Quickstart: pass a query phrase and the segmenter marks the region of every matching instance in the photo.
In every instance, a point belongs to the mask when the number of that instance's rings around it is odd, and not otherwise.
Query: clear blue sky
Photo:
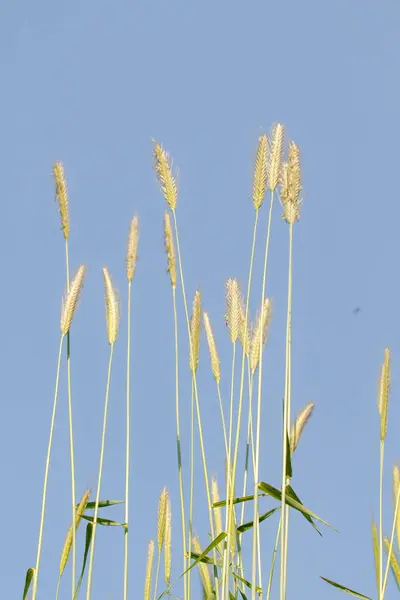
[[[289,559],[289,597],[297,593],[310,599],[341,597],[318,579],[323,574],[371,595],[375,594],[370,528],[372,510],[377,511],[378,456],[377,379],[385,345],[393,350],[393,389],[387,450],[386,529],[391,515],[391,464],[399,457],[398,428],[399,351],[398,338],[398,259],[400,90],[398,73],[400,6],[396,0],[309,0],[284,2],[92,0],[66,2],[3,0],[0,8],[1,124],[0,161],[2,314],[2,415],[0,427],[2,543],[0,553],[3,597],[21,597],[26,569],[35,562],[45,455],[55,376],[61,298],[64,286],[64,250],[51,171],[54,160],[64,161],[69,186],[71,221],[71,267],[88,264],[88,276],[72,335],[78,494],[96,482],[108,349],[105,333],[101,266],[106,263],[121,291],[122,307],[126,309],[125,254],[127,230],[132,213],[141,216],[140,258],[134,283],[134,373],[132,575],[132,598],[141,598],[148,539],[154,535],[159,490],[166,484],[172,492],[175,545],[180,543],[174,430],[171,299],[162,240],[163,203],[152,169],[152,136],[165,145],[181,169],[179,216],[188,293],[200,285],[226,360],[224,370],[228,379],[230,354],[223,319],[224,280],[233,275],[246,282],[254,210],[250,199],[252,170],[258,136],[278,119],[302,149],[304,207],[295,231],[293,402],[296,410],[312,399],[317,405],[296,457],[295,488],[305,504],[340,529],[340,535],[325,530],[321,540],[302,519],[293,517]],[[268,357],[266,395],[264,403],[262,478],[278,486],[287,254],[287,228],[276,209],[271,251],[270,290],[275,306]],[[63,376],[50,482],[39,598],[52,598],[61,548],[70,517],[68,441],[65,383]],[[124,403],[125,311],[116,352],[102,497],[123,497],[124,436],[120,427]],[[121,598],[123,537],[120,530],[100,530],[95,568],[94,598],[100,600]],[[218,409],[204,345],[199,374],[203,391],[207,454],[211,471],[223,476]],[[271,522],[262,527],[267,565],[276,531]],[[206,516],[200,505],[196,527],[205,543]],[[351,312],[355,305],[363,308],[356,318]],[[122,520],[122,509],[108,514]],[[181,564],[175,557],[174,574]]]

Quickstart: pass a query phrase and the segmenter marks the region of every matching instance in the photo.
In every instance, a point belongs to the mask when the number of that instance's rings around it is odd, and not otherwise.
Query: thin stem
[[[156,575],[154,589],[154,593],[153,600],[156,600],[157,598],[157,593],[159,577],[160,566],[161,558],[161,552],[159,549],[158,554],[156,571]]]
[[[56,412],[58,393],[60,368],[61,360],[62,347],[64,336],[61,336],[57,366],[56,380],[50,429],[49,436],[46,460],[42,500],[41,516],[37,551],[37,555],[35,571],[33,582],[32,600],[36,600],[39,570],[43,537],[44,523],[47,494],[47,490],[51,451]]]
[[[114,344],[110,344],[110,352],[108,370],[104,411],[102,432],[100,456],[98,479],[93,521],[92,543],[91,546],[88,572],[87,589],[86,600],[90,600],[91,592],[92,579],[94,556],[94,552],[96,535],[98,512],[100,496],[102,475],[104,458],[105,439],[107,422],[109,395]]]
[[[260,538],[259,533],[258,504],[258,491],[259,467],[260,443],[261,421],[262,383],[263,354],[264,318],[264,310],[268,260],[271,231],[272,217],[272,212],[274,197],[273,191],[271,191],[271,196],[268,221],[264,259],[264,263],[261,300],[260,331],[260,337],[259,344],[260,352],[258,370],[258,388],[257,403],[256,426],[255,460],[254,477],[254,501],[253,532],[252,557],[252,600],[256,599],[256,583],[257,569],[256,560],[257,542]]]
[[[396,524],[398,517],[398,513],[400,502],[400,485],[397,492],[394,514],[390,543],[388,554],[387,562],[383,584],[383,599],[385,593],[390,564],[396,528]]]
[[[270,600],[270,596],[274,571],[277,552],[278,545],[280,536],[281,526],[281,519],[280,517],[279,521],[275,543],[273,553],[269,578],[266,597],[266,600]]]
[[[380,439],[380,473],[379,496],[379,575],[380,573],[379,580],[381,583],[379,593],[379,600],[383,600],[384,596],[383,575],[383,477],[384,455],[384,439]]]
[[[194,487],[194,441],[195,405],[195,400],[193,380],[192,381],[191,408],[190,420],[191,419],[190,430],[191,428],[190,445],[190,489],[189,512],[189,522],[188,543],[189,557],[191,552],[192,546],[193,524],[193,509]],[[187,572],[188,580],[188,600],[190,599],[191,593],[191,571]],[[188,567],[190,560],[188,556]]]
[[[125,471],[125,517],[124,521],[126,525],[124,531],[124,573],[123,596],[124,600],[128,600],[128,568],[129,546],[129,486],[130,464],[130,384],[131,354],[131,280],[128,283],[128,305],[127,342],[127,362],[126,385],[126,448]]]
[[[184,502],[184,491],[183,482],[182,463],[181,444],[180,421],[179,383],[179,358],[177,308],[176,305],[176,290],[173,286],[172,291],[173,297],[174,329],[175,359],[175,395],[177,448],[178,472],[180,496],[182,530],[183,567],[183,571],[185,572],[190,559],[186,557],[186,524]],[[184,577],[184,598],[187,599],[187,573]]]

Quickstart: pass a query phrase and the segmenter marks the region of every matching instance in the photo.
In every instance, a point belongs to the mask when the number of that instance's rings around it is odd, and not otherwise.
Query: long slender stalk
[[[109,398],[112,364],[114,346],[114,342],[110,346],[110,351],[105,399],[102,433],[100,455],[98,479],[96,497],[93,520],[93,528],[89,562],[87,586],[86,600],[90,600],[91,594],[92,578],[93,570],[94,554],[96,535],[98,512],[100,496],[103,467],[104,458],[105,440],[107,421]]]
[[[195,420],[195,400],[193,380],[192,381],[191,405],[190,416],[190,487],[189,512],[188,548],[189,550],[189,557],[192,550],[193,524],[193,511],[194,489],[194,448],[195,426],[194,428]],[[188,600],[190,600],[191,592],[191,571],[187,572],[188,580],[188,584],[187,588],[188,592]],[[188,556],[188,567],[190,560]]]
[[[212,502],[211,497],[209,480],[205,452],[202,428],[201,415],[200,409],[196,374],[194,374],[193,381],[195,396],[195,400],[199,434],[200,447],[202,459],[208,507],[210,526],[212,539],[215,539],[215,531],[213,515],[211,506]],[[172,209],[178,258],[179,269],[183,295],[185,315],[189,341],[189,349],[192,345],[189,316],[187,299],[184,282],[182,261],[179,238],[177,219],[175,209]],[[213,550],[214,570],[215,588],[216,600],[219,600],[218,574],[216,565],[217,561],[217,556],[215,548]]]
[[[58,397],[59,379],[61,359],[62,347],[64,336],[62,336],[60,342],[57,366],[56,380],[50,428],[47,453],[46,459],[44,481],[42,497],[42,503],[40,524],[38,541],[36,565],[33,581],[32,600],[36,600],[39,571],[42,545],[43,539],[44,523],[47,495],[47,490],[49,470],[51,454],[52,444],[56,413],[57,401]]]
[[[125,470],[125,516],[124,521],[126,525],[124,532],[124,572],[123,595],[123,600],[128,600],[128,579],[129,571],[128,567],[129,561],[129,486],[130,464],[130,394],[131,396],[130,383],[131,355],[131,281],[128,281],[128,311],[127,334],[127,362],[126,385],[126,447]]]
[[[290,338],[291,324],[292,296],[292,259],[293,237],[293,224],[289,223],[289,258],[288,281],[288,302],[287,315],[286,338],[286,351],[285,382],[284,407],[282,445],[282,472],[281,517],[281,560],[280,583],[280,596],[281,600],[285,600],[286,590],[286,556],[287,552],[286,539],[286,478],[287,446],[287,438],[289,430],[290,414],[289,416],[290,404],[290,372],[291,364],[290,360],[291,352],[291,336]]]
[[[380,439],[380,461],[379,494],[379,580],[381,583],[379,593],[379,600],[383,600],[384,596],[383,573],[383,506],[383,478],[384,456],[384,439]]]
[[[254,478],[254,504],[252,558],[252,600],[255,600],[256,594],[256,562],[257,542],[260,538],[259,533],[258,504],[258,491],[259,467],[260,442],[261,422],[262,381],[263,356],[264,316],[263,314],[265,306],[265,296],[270,239],[271,234],[272,212],[274,197],[274,192],[271,190],[271,195],[264,259],[264,263],[261,302],[261,311],[260,320],[261,324],[260,331],[260,342],[259,340],[260,355],[258,371],[258,387],[257,404],[256,427],[255,459]],[[259,573],[260,578],[262,573]]]

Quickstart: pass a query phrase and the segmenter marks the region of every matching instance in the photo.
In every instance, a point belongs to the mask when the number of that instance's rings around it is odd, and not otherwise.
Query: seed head
[[[159,184],[162,192],[171,210],[175,210],[177,202],[177,187],[176,180],[173,174],[172,167],[172,162],[167,152],[163,148],[162,146],[153,140],[154,142],[154,153],[153,153],[155,161],[154,168],[155,168]]]
[[[70,285],[69,291],[66,295],[62,306],[60,326],[62,335],[65,336],[69,331],[76,308],[79,295],[83,285],[86,267],[82,264],[78,269]]]
[[[68,198],[67,186],[64,174],[64,168],[61,162],[56,162],[53,167],[53,172],[55,180],[56,188],[56,197],[60,214],[61,222],[61,228],[62,228],[65,240],[68,240],[69,236],[69,221]]]
[[[107,268],[103,266],[103,273],[105,288],[105,302],[106,320],[108,341],[110,345],[114,344],[117,338],[120,318],[120,308],[118,298],[109,273]]]
[[[130,229],[129,231],[127,249],[126,262],[126,266],[127,278],[130,283],[133,278],[135,272],[137,259],[137,254],[139,238],[139,220],[137,216],[134,216],[131,221]]]

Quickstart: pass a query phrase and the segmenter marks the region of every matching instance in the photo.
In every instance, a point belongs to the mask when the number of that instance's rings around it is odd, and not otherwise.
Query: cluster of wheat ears
[[[270,131],[259,138],[254,171],[252,197],[255,215],[246,292],[243,296],[237,279],[226,281],[226,324],[232,346],[229,398],[223,398],[220,386],[221,375],[220,360],[209,314],[203,311],[200,291],[196,290],[190,316],[184,281],[177,215],[178,189],[170,157],[161,145],[154,141],[154,165],[158,182],[168,207],[164,217],[164,237],[168,271],[171,286],[175,352],[175,399],[178,481],[179,485],[182,556],[176,578],[172,577],[171,524],[171,503],[167,488],[163,489],[159,499],[156,540],[149,543],[143,595],[144,600],[172,595],[175,584],[182,579],[183,600],[199,597],[198,584],[192,581],[192,567],[199,570],[203,596],[207,600],[245,600],[271,596],[276,556],[280,558],[278,587],[281,600],[286,599],[289,516],[293,510],[300,512],[316,531],[318,522],[329,525],[301,503],[292,486],[292,458],[315,405],[310,401],[292,421],[291,394],[291,368],[292,262],[294,227],[300,216],[301,202],[300,148],[292,141],[286,144],[283,125],[277,122]],[[124,565],[123,600],[134,595],[128,592],[129,557],[129,514],[131,366],[131,289],[136,267],[139,236],[139,219],[133,216],[129,230],[126,260],[126,274],[128,288],[126,386],[126,439],[124,524],[99,516],[99,511],[118,501],[100,500],[114,344],[118,338],[120,311],[117,293],[107,268],[103,268],[107,333],[110,348],[97,486],[95,500],[90,501],[90,490],[85,490],[78,504],[75,489],[74,444],[72,410],[70,329],[84,282],[85,266],[81,265],[70,280],[68,244],[70,228],[67,187],[62,163],[55,163],[54,168],[55,187],[66,251],[66,292],[62,307],[60,325],[61,333],[44,480],[36,566],[27,570],[23,599],[32,591],[32,600],[37,598],[50,462],[59,387],[59,377],[63,347],[66,343],[71,480],[71,503],[72,521],[61,552],[56,596],[58,600],[62,576],[70,560],[72,575],[70,598],[77,599],[87,570],[86,600],[91,598],[97,526],[121,526],[124,532]],[[263,396],[263,357],[271,316],[271,300],[266,295],[269,251],[274,202],[276,198],[280,200],[283,218],[288,225],[289,262],[288,267],[285,373],[283,384],[282,457],[281,487],[277,488],[260,480],[259,468],[262,400]],[[399,515],[400,472],[397,466],[393,470],[394,500],[393,527],[389,538],[384,536],[382,522],[383,467],[390,382],[390,351],[386,348],[381,371],[378,404],[380,423],[380,493],[378,526],[372,524],[373,551],[375,558],[378,600],[384,599],[390,569],[400,590],[400,566],[394,546],[395,537],[400,548],[400,521]],[[225,475],[222,499],[217,480],[209,475],[203,434],[202,415],[197,374],[202,322],[205,331],[220,413],[225,455]],[[197,435],[203,469],[209,521],[209,543],[202,546],[193,529],[193,513],[195,441]],[[266,196],[270,197],[258,315],[251,323],[249,312],[259,215]],[[189,473],[183,473],[181,444],[180,379],[182,372],[188,374],[192,382]],[[268,572],[262,570],[260,525],[276,513],[279,517],[274,547],[266,550],[273,555]],[[182,293],[186,328],[189,341],[189,370],[180,369],[178,340],[177,289]],[[78,578],[76,564],[77,532],[82,519],[87,522],[81,567]],[[325,578],[321,578],[331,585],[360,598],[369,597]],[[268,497],[276,504],[266,512],[260,512],[260,501]],[[245,521],[245,505],[251,510],[252,519]],[[163,556],[164,583],[160,582],[161,556]],[[246,558],[251,562],[246,570],[244,564]]]

